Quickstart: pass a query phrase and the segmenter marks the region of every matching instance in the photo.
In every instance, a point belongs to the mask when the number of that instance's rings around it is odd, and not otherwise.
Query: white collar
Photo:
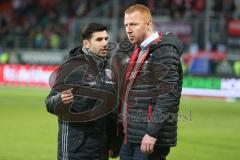
[[[154,34],[153,34],[143,41],[140,45],[141,49],[145,49],[148,45],[159,37],[159,36],[158,32],[154,32]]]

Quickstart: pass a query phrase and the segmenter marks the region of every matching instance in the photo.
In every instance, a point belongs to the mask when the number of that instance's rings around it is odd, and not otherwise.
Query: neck
[[[154,31],[152,30],[148,31],[147,31],[143,37],[143,40],[140,42],[134,43],[134,45],[138,46],[145,40],[149,37],[154,34]]]
[[[154,34],[154,31],[152,30],[148,32],[147,32],[144,38],[144,40],[148,38],[149,37]]]
[[[135,45],[139,46],[142,42],[155,33],[154,32],[153,30],[146,32],[145,36],[144,34],[144,39],[140,42],[136,43]]]

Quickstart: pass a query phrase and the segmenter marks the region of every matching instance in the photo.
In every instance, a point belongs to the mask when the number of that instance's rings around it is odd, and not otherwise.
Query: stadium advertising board
[[[182,95],[200,96],[221,97],[236,98],[240,98],[240,78],[229,78],[209,77],[184,76]],[[6,84],[18,86],[34,86],[49,87],[49,78],[51,74],[57,67],[52,65],[51,66],[45,65],[19,65],[10,64],[6,65],[0,65],[0,84]]]
[[[240,98],[240,78],[228,78],[208,77],[199,77],[188,76],[184,77],[184,78],[182,95],[204,96],[219,97],[236,98]]]
[[[49,85],[49,77],[54,70],[55,70],[57,66],[37,65],[19,65],[10,64],[6,65],[0,65],[0,84],[6,84],[18,86],[37,86],[48,87]]]
[[[50,65],[59,64],[63,63],[66,57],[65,53],[68,53],[64,51],[50,51],[52,52],[46,51],[33,51],[24,50],[20,51],[20,54],[18,54],[19,61],[25,64],[48,64]]]

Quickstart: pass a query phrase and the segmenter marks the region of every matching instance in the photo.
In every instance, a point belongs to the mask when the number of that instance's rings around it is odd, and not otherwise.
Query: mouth
[[[129,40],[133,40],[134,38],[134,36],[128,36]]]
[[[101,52],[105,54],[107,53],[107,49],[104,49],[99,52]]]

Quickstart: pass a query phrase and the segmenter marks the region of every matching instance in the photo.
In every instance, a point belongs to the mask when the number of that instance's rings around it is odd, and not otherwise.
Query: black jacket
[[[59,119],[58,146],[58,159],[61,160],[69,159],[74,160],[97,159],[103,160],[108,159],[108,150],[111,144],[114,135],[112,130],[115,128],[114,115],[108,113],[113,111],[116,106],[111,105],[106,107],[106,98],[115,96],[113,88],[113,84],[111,71],[109,67],[108,59],[104,60],[91,54],[87,54],[82,51],[82,47],[77,47],[70,52],[66,62],[60,66],[56,73],[56,79],[52,89],[46,99],[46,103],[47,111],[53,114],[58,115]],[[71,105],[64,105],[61,101],[60,92],[73,87],[74,101]],[[112,98],[112,102],[107,104],[117,104],[116,98]]]
[[[163,34],[161,40],[150,45],[148,56],[144,62],[129,92],[127,114],[127,124],[122,125],[126,125],[125,136],[125,142],[140,144],[143,137],[146,133],[158,139],[156,145],[171,146],[175,146],[177,141],[177,123],[178,113],[182,87],[182,69],[180,59],[183,49],[182,45],[176,36],[172,34]],[[124,74],[118,74],[119,86],[119,91],[122,98],[124,94],[126,85],[124,81]],[[127,58],[121,54],[120,58],[126,60],[117,60],[119,61],[127,61]],[[115,69],[120,67],[116,60],[114,60]],[[125,69],[120,69],[126,71],[127,65],[125,65]]]

